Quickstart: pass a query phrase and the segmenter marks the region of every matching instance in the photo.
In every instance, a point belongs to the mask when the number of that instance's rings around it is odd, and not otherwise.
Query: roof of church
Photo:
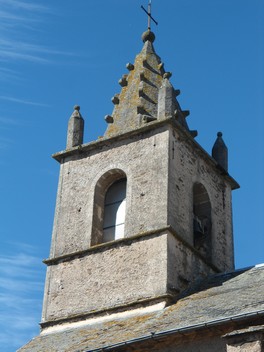
[[[230,273],[218,274],[201,281],[197,282],[174,304],[166,308],[151,313],[127,317],[123,316],[117,319],[92,323],[78,328],[69,328],[62,331],[40,335],[19,350],[21,352],[29,351],[34,352],[46,351],[71,352],[98,351],[103,348],[112,347],[124,343],[130,343],[142,340],[150,339],[154,336],[163,336],[169,333],[185,332],[204,327],[223,324],[231,320],[236,321],[256,316],[264,316],[264,264],[253,268],[241,269]]]
[[[185,119],[189,112],[182,111],[176,97],[180,92],[174,89],[169,80],[171,73],[164,70],[164,65],[161,61],[160,57],[156,54],[153,44],[155,37],[154,33],[149,30],[143,33],[142,38],[144,45],[141,51],[136,57],[134,64],[128,63],[126,66],[128,70],[128,74],[123,75],[119,82],[122,88],[120,94],[117,94],[111,99],[115,106],[112,114],[105,117],[108,127],[105,133],[104,137],[110,137],[136,129],[149,122],[165,119],[169,117],[175,117],[178,122],[189,131],[188,126]]]

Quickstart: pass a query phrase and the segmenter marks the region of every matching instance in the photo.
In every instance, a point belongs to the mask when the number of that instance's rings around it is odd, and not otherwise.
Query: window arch
[[[94,200],[93,221],[91,241],[91,246],[98,244],[115,240],[124,237],[126,200],[126,190],[127,180],[126,175],[121,169],[113,169],[105,173],[97,182],[95,187]]]
[[[193,187],[193,229],[194,247],[200,251],[204,255],[209,259],[211,258],[211,230],[212,226],[211,215],[211,205],[209,197],[205,187],[200,183],[195,183]]]

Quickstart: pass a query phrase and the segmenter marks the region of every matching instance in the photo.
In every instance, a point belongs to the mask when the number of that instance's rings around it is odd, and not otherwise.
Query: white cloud
[[[27,342],[31,338],[38,333],[39,329],[38,324],[40,320],[42,301],[42,294],[44,287],[44,267],[40,258],[36,255],[37,249],[29,245],[25,244],[13,243],[10,249],[10,244],[5,243],[4,247],[9,249],[9,253],[0,254],[0,338],[1,350],[14,350]]]
[[[22,61],[40,63],[44,64],[49,62],[48,59],[37,53],[41,46],[40,44],[34,45],[28,42],[31,37],[30,33],[33,33],[36,29],[40,20],[42,11],[46,11],[46,7],[29,2],[13,0],[0,0],[0,4],[1,8],[0,13],[0,27],[1,31],[0,50],[0,60],[4,65],[5,61],[9,68],[10,66],[10,60],[17,61]],[[6,68],[3,66],[2,70]]]
[[[8,83],[11,79],[13,82],[16,81],[20,80],[20,75],[15,71],[11,69],[9,69],[5,67],[0,67],[0,80],[4,81],[8,81]]]
[[[48,8],[41,4],[36,4],[23,1],[19,0],[0,0],[0,4],[5,5],[7,5],[16,8],[31,11],[48,11]]]
[[[10,118],[6,117],[1,117],[0,115],[0,126],[3,125],[19,126],[22,124],[21,121],[20,121],[17,119]]]
[[[33,62],[40,63],[50,63],[53,61],[45,57],[50,55],[54,56],[55,55],[74,56],[74,54],[69,52],[63,52],[58,50],[52,49],[36,44],[29,43],[24,41],[17,41],[13,39],[2,38],[0,41],[0,60],[5,61],[3,60],[11,59],[15,60],[19,59],[20,60]]]
[[[11,248],[16,248],[16,250],[24,252],[30,254],[35,254],[36,250],[36,249],[33,245],[26,243],[10,240],[8,242],[8,239],[5,243]]]
[[[0,0],[0,4],[1,8],[0,13],[0,27],[1,31],[0,48],[0,61],[4,64],[10,66],[10,60],[17,62],[18,61],[40,64],[46,64],[56,62],[55,56],[61,55],[65,56],[75,56],[74,53],[59,51],[54,48],[50,48],[38,42],[33,42],[32,35],[40,28],[39,24],[44,23],[47,14],[51,14],[50,9],[43,5],[32,2],[13,0]]]
[[[41,103],[29,101],[28,100],[11,97],[5,96],[0,96],[0,99],[3,100],[4,100],[17,103],[28,105],[38,106],[45,107],[50,107],[49,105]],[[1,122],[1,117],[0,120]]]
[[[11,28],[18,28],[22,26],[29,29],[33,29],[32,24],[34,23],[41,22],[41,14],[47,12],[48,12],[48,8],[43,6],[25,2],[13,0],[0,0],[0,4],[1,8],[0,13],[0,28],[3,30],[7,30]],[[31,23],[31,26],[28,24]]]
[[[0,13],[0,19],[3,21],[8,20],[8,21],[12,20],[13,22],[13,20],[18,21],[24,21],[26,20],[25,17],[24,17],[17,15],[13,14],[13,13],[1,10]]]
[[[0,55],[1,61],[8,61],[9,59],[18,60],[28,61],[32,62],[41,63],[50,63],[50,60],[44,58],[39,56],[23,52],[22,51],[18,52],[10,50],[6,50],[0,49]]]

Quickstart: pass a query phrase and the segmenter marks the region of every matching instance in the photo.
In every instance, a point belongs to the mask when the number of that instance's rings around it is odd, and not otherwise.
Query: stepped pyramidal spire
[[[140,53],[136,56],[134,64],[130,63],[127,64],[128,73],[123,75],[119,81],[122,88],[120,94],[116,94],[112,99],[114,105],[114,109],[112,115],[108,115],[104,118],[109,125],[105,133],[105,137],[110,137],[137,129],[148,123],[169,118],[174,118],[189,132],[196,137],[196,131],[190,131],[185,118],[189,115],[189,111],[183,111],[180,106],[176,98],[180,94],[180,90],[175,90],[169,80],[172,74],[165,71],[164,64],[156,53],[153,44],[155,37],[154,33],[149,29],[143,33],[142,38],[144,45]]]

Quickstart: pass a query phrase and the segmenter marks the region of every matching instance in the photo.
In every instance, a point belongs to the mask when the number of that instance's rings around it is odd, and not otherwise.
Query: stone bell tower
[[[69,123],[66,150],[52,156],[60,163],[60,175],[50,257],[46,259],[47,273],[42,320],[41,325],[43,330],[73,322],[81,322],[91,318],[142,307],[164,306],[176,301],[179,294],[193,282],[210,274],[232,270],[234,266],[233,249],[231,190],[238,188],[236,181],[227,173],[227,149],[219,132],[211,157],[195,140],[196,131],[191,131],[186,121],[189,112],[181,109],[177,97],[181,92],[174,89],[170,81],[171,74],[165,70],[164,64],[154,50],[155,35],[149,30],[142,35],[144,45],[133,64],[127,64],[127,72],[120,80],[121,92],[112,98],[114,109],[112,115],[106,115],[107,129],[103,137],[91,143],[83,144],[83,118],[77,105]]]

